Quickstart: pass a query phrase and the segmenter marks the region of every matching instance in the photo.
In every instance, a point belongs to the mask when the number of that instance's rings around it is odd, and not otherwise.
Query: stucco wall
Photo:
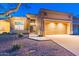
[[[23,22],[24,22],[24,30],[26,30],[27,26],[27,21],[26,23],[27,19],[28,18],[20,17],[12,17],[11,19],[11,23],[14,30],[15,30],[15,21],[20,22],[18,21]]]
[[[61,19],[66,20],[69,19],[67,20],[72,20],[72,16],[70,14],[59,12],[49,10],[43,9],[40,11],[40,13],[42,16],[44,12],[44,16],[50,18]]]
[[[5,20],[0,20],[0,33],[6,32],[10,32],[10,22],[9,22]]]

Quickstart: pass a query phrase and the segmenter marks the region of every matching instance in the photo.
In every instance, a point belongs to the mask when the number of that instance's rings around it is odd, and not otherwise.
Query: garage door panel
[[[58,23],[56,27],[57,33],[58,34],[67,34],[67,24]]]
[[[45,35],[49,35],[62,34],[67,34],[67,24],[62,23],[58,23],[47,21],[45,21]]]
[[[51,25],[49,21],[48,24],[46,21],[45,24],[45,34],[47,35],[56,34],[56,29],[55,24],[51,23]]]

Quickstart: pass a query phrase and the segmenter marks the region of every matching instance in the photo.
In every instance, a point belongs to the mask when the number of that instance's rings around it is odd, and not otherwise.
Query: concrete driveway
[[[46,37],[52,40],[63,47],[70,51],[76,55],[79,56],[79,36],[73,35],[50,35]]]

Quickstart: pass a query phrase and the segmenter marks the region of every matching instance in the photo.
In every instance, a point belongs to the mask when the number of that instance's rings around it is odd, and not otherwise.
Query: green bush
[[[1,33],[4,35],[8,33],[6,32]]]
[[[16,44],[17,45],[13,45],[11,49],[7,50],[8,54],[9,53],[15,52],[22,48],[22,45]]]
[[[16,45],[18,44],[14,45],[13,46],[11,50],[11,51],[15,51],[20,49],[21,47],[21,45]]]
[[[24,34],[23,33],[19,33],[18,36],[20,38],[24,36]]]

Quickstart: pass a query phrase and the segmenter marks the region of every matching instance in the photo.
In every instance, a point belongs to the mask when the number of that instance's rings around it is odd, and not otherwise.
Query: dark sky
[[[21,16],[25,17],[27,13],[38,14],[38,13],[41,7],[42,8],[49,9],[50,10],[54,10],[60,12],[69,13],[76,17],[79,17],[79,3],[23,3],[25,4],[22,3],[18,11],[11,14],[13,16]],[[0,13],[2,13],[6,12],[6,11],[16,7],[17,5],[17,3],[11,3],[13,4],[9,3],[1,3],[0,6]],[[29,7],[30,7],[30,8],[29,9]]]

